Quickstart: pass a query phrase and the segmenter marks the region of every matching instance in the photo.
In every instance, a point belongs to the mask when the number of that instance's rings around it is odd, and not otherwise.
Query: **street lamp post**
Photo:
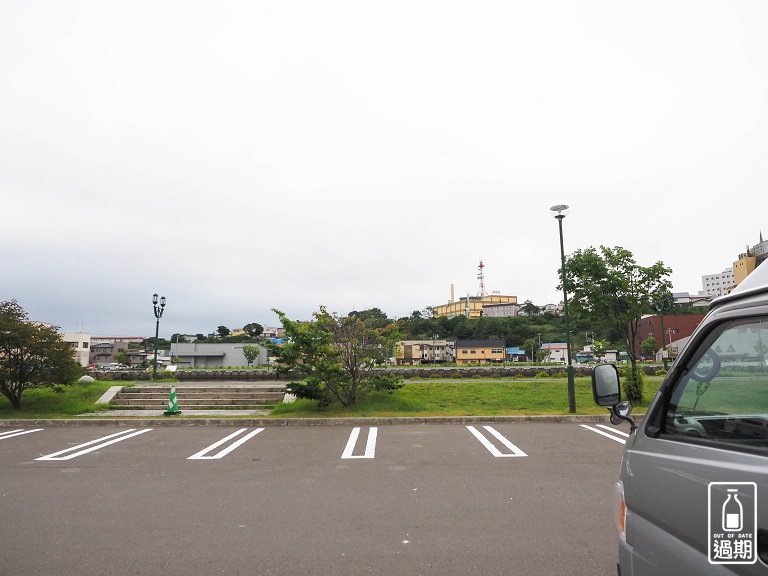
[[[160,298],[158,306],[158,294],[154,293],[152,299],[154,309],[154,314],[156,318],[156,333],[154,345],[153,377],[153,380],[156,380],[157,370],[158,340],[159,336],[159,321],[163,314],[166,303],[166,299],[164,296]]]
[[[553,215],[558,221],[560,238],[562,282],[563,286],[564,310],[566,340],[567,352],[567,368],[569,413],[576,413],[574,370],[572,363],[571,346],[569,324],[568,303],[565,260],[563,237],[562,221],[568,213],[569,205],[555,205],[550,208]]]

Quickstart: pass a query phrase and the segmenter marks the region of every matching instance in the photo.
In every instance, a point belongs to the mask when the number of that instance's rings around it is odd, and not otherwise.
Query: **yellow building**
[[[734,285],[737,286],[757,267],[757,258],[754,256],[742,255],[742,257],[737,261],[733,263]]]
[[[487,340],[457,340],[455,344],[456,362],[459,365],[473,365],[478,364],[482,365],[492,363],[502,363],[505,358],[505,341],[500,339],[489,339]]]
[[[517,297],[498,294],[490,294],[482,297],[476,296],[468,296],[455,301],[453,300],[446,304],[433,307],[434,313],[436,317],[446,316],[451,317],[462,315],[468,316],[470,318],[481,318],[484,305],[517,303]]]
[[[733,263],[734,285],[737,286],[764,261],[768,258],[768,242],[763,239],[761,232],[759,238],[759,243],[751,247],[747,247],[747,252],[740,254],[738,260]]]

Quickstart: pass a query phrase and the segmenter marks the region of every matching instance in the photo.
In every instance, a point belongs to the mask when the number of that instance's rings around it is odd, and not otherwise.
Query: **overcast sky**
[[[57,1],[5,0],[0,3],[0,300],[16,299],[32,319],[95,335],[154,335],[153,292],[168,297],[159,334],[213,332],[220,324],[235,330],[250,322],[278,326],[275,307],[294,319],[308,319],[321,304],[340,313],[378,307],[394,319],[449,300],[451,283],[457,297],[478,293],[477,264],[484,261],[486,289],[540,304],[556,303],[560,252],[558,227],[548,208],[561,203],[572,207],[563,223],[565,254],[592,246],[621,246],[633,252],[640,266],[664,261],[676,292],[701,292],[701,275],[722,272],[765,232],[768,179],[768,1],[484,1],[229,1]]]

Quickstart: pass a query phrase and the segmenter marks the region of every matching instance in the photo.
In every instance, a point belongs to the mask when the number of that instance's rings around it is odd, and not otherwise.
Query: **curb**
[[[415,424],[484,423],[599,423],[610,422],[609,415],[540,415],[494,416],[430,417],[366,417],[344,418],[224,418],[171,416],[162,418],[148,417],[124,418],[64,419],[32,419],[0,420],[0,427],[35,426],[59,427],[72,426],[76,427],[95,426],[169,427],[180,426],[238,426],[242,427],[255,426],[263,427],[285,426],[382,425]],[[637,414],[634,419],[639,424],[643,418],[643,414]]]

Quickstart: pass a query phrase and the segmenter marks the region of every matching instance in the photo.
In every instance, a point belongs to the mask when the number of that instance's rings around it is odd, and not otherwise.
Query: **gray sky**
[[[0,4],[0,210],[0,300],[16,299],[34,319],[97,335],[154,335],[151,296],[155,291],[169,299],[159,334],[213,332],[219,324],[234,329],[251,322],[277,326],[276,307],[295,319],[307,319],[321,304],[340,313],[378,306],[392,318],[447,301],[454,283],[456,296],[478,293],[477,265],[483,258],[486,288],[541,305],[558,302],[559,235],[548,207],[562,202],[572,207],[564,223],[565,253],[594,246],[621,246],[633,252],[641,266],[661,261],[673,269],[674,291],[699,292],[702,275],[720,272],[757,241],[764,224],[768,166],[768,4],[764,1],[491,1],[323,2],[275,1],[5,1]]]

